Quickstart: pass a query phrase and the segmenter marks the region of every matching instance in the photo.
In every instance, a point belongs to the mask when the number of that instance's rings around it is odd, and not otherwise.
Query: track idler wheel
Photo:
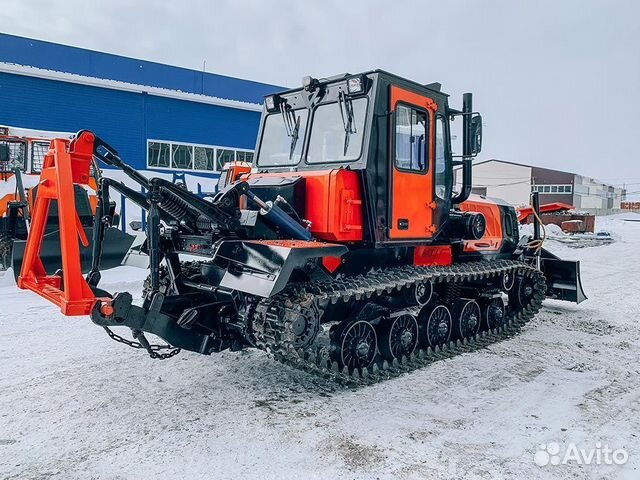
[[[417,319],[412,314],[404,313],[396,317],[388,319],[379,326],[378,345],[380,352],[385,359],[390,360],[396,359],[400,360],[404,356],[408,357],[417,348],[419,331]]]
[[[487,299],[481,302],[483,328],[490,330],[499,328],[504,326],[506,318],[505,304],[501,297],[496,297]]]
[[[419,316],[420,334],[420,344],[426,347],[433,347],[447,343],[451,337],[452,329],[452,317],[449,309],[444,305],[431,305],[422,309]]]
[[[346,367],[351,371],[355,369],[360,369],[371,366],[377,354],[377,336],[375,328],[369,321],[363,320],[356,320],[347,323],[336,331],[333,340],[332,356],[342,367]]]
[[[522,309],[526,308],[533,300],[535,292],[535,283],[531,277],[527,275],[519,276],[516,280],[513,288],[509,292],[509,303],[515,305],[517,308]]]
[[[455,338],[468,338],[472,337],[479,332],[481,324],[481,310],[479,305],[475,300],[469,299],[460,299],[455,302],[452,313],[453,321],[453,333]]]

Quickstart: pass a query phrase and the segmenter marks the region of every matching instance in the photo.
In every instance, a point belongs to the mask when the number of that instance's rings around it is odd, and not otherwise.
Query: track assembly
[[[259,317],[264,314],[260,304],[268,304],[272,314],[268,320],[271,329],[268,338],[257,331],[258,344],[273,355],[276,360],[326,379],[352,386],[376,383],[422,367],[435,361],[474,351],[515,335],[540,310],[544,296],[545,280],[543,274],[529,265],[516,261],[505,260],[497,262],[475,262],[447,267],[401,267],[369,276],[359,276],[339,281],[293,286],[272,299],[259,301],[254,313]],[[293,305],[300,305],[299,298],[309,305],[309,294],[313,291],[314,305],[348,305],[363,301],[371,302],[382,301],[389,295],[427,281],[434,283],[434,292],[444,291],[451,287],[469,290],[475,285],[479,291],[494,285],[502,286],[505,274],[513,277],[517,285],[506,306],[501,296],[474,299],[462,298],[454,299],[451,311],[447,305],[437,303],[436,297],[445,297],[435,294],[432,302],[424,306],[405,307],[391,313],[386,319],[346,321],[333,327],[334,333],[331,337],[331,348],[337,355],[327,355],[326,340],[320,331],[314,342],[305,348],[297,348],[288,339],[290,328],[286,319],[291,318]],[[376,321],[387,323],[373,326]]]

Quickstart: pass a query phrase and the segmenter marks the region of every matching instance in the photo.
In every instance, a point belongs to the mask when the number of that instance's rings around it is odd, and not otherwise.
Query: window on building
[[[395,163],[398,169],[409,170],[419,172],[424,172],[428,170],[428,150],[427,146],[428,142],[428,117],[426,112],[402,105],[396,106],[395,159]]]
[[[164,168],[212,172],[220,171],[224,164],[236,160],[252,162],[254,153],[246,150],[237,150],[230,148],[212,146],[148,140],[148,151],[147,166],[151,168]]]
[[[48,142],[33,142],[31,145],[31,169],[32,173],[41,173],[44,157],[48,151],[50,143]]]
[[[217,162],[218,170],[222,170],[224,164],[235,161],[235,151],[228,149],[217,149]]]
[[[162,167],[166,168],[170,167],[171,146],[169,143],[153,142],[148,142],[148,167]]]
[[[12,171],[17,167],[24,171],[26,168],[26,143],[22,141],[16,141],[6,140],[4,141],[0,141],[0,148],[2,148],[8,152],[8,162],[2,168],[6,171]]]
[[[186,145],[180,145],[172,144],[172,160],[171,162],[172,168],[187,170],[193,169],[193,147]]]
[[[533,192],[546,193],[572,193],[572,185],[568,184],[563,185],[532,185],[531,190]]]
[[[194,147],[194,170],[200,170],[215,171],[215,149],[213,148],[198,146]]]
[[[253,152],[247,151],[242,151],[238,150],[237,152],[236,150],[236,160],[239,161],[243,162],[252,163],[253,159]]]

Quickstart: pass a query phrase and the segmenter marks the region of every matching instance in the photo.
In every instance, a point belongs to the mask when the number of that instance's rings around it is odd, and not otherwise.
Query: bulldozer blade
[[[105,229],[100,268],[102,270],[116,267],[120,265],[136,237],[113,227]],[[40,255],[47,274],[52,274],[62,267],[60,237],[59,231],[55,230],[44,235]],[[83,227],[89,243],[86,248],[80,243],[80,253],[82,270],[85,274],[90,270],[92,261],[92,245],[93,227]],[[16,282],[20,273],[27,240],[17,240],[13,242],[12,257],[12,265]]]
[[[587,299],[582,287],[580,272],[580,261],[563,260],[546,250],[542,248],[541,261],[541,269],[546,278],[547,288],[546,297],[571,302],[579,304]]]
[[[276,294],[285,288],[294,269],[303,268],[311,260],[328,256],[340,258],[348,249],[343,245],[303,241],[237,241],[233,240],[221,242],[214,255],[214,263],[220,273],[211,273],[217,275],[221,275],[219,281],[220,286],[230,290],[235,290],[267,298]]]

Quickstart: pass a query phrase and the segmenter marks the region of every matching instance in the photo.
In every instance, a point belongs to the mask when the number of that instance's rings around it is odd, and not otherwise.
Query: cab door
[[[430,239],[436,231],[433,220],[433,211],[435,207],[433,182],[435,150],[434,136],[436,104],[433,99],[392,85],[391,90],[392,127],[390,134],[390,179],[391,219],[389,231],[389,239]]]

